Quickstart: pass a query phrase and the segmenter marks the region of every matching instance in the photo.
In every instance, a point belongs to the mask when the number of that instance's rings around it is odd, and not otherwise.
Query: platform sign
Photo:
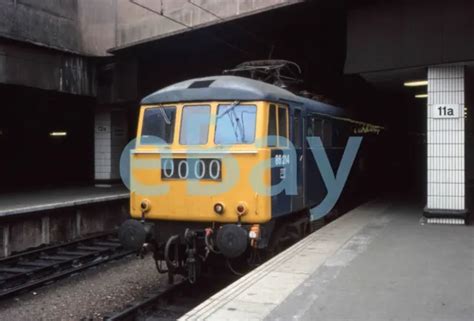
[[[433,104],[430,109],[430,113],[432,118],[459,118],[463,117],[463,114],[461,109],[461,105],[457,104]]]
[[[102,125],[98,125],[100,126],[96,126],[96,133],[101,134],[109,133],[110,131],[110,126]]]

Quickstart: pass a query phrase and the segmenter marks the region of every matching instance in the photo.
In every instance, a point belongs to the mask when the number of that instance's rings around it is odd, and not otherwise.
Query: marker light
[[[418,94],[414,96],[416,97],[414,98],[428,98],[428,94]]]
[[[214,206],[214,211],[218,214],[223,214],[224,212],[224,205],[220,203],[216,203]]]
[[[49,135],[53,137],[62,137],[67,136],[67,132],[50,132]]]
[[[245,215],[247,211],[247,207],[245,203],[243,202],[241,202],[241,204],[240,202],[236,208],[237,214],[240,216]]]
[[[428,81],[426,80],[420,80],[416,81],[409,81],[404,83],[404,86],[407,87],[413,87],[426,86],[428,85]]]
[[[140,206],[141,209],[144,213],[149,211],[151,207],[150,201],[146,199],[145,199],[141,201]]]

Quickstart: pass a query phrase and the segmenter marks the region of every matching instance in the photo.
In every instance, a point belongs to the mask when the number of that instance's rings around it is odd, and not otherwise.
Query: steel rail
[[[115,233],[102,233],[88,237],[61,244],[41,248],[14,255],[6,258],[0,259],[0,299],[4,299],[21,291],[25,291],[56,280],[89,268],[109,261],[119,259],[134,252],[123,249],[118,240],[114,238]]]
[[[85,237],[66,242],[48,246],[44,246],[31,250],[19,253],[2,258],[0,258],[0,266],[11,261],[20,260],[18,259],[23,259],[28,256],[32,256],[36,254],[40,254],[47,251],[51,251],[69,246],[71,246],[92,240],[102,238],[113,235],[115,234],[112,232],[107,232],[103,233],[96,233],[92,235]]]
[[[199,279],[197,284],[191,284],[186,278],[177,276],[173,284],[169,284],[162,286],[154,292],[137,302],[130,305],[121,311],[114,313],[106,314],[104,320],[113,321],[163,320],[168,320],[175,319],[185,314],[204,301],[237,279],[236,277],[227,273],[218,273],[210,274]]]
[[[162,288],[156,292],[148,296],[144,299],[129,306],[123,310],[110,316],[104,318],[104,320],[113,321],[136,320],[139,315],[143,312],[143,310],[163,299],[169,296],[171,296],[183,290],[187,287],[192,286],[183,278],[178,280],[173,284],[169,284]]]

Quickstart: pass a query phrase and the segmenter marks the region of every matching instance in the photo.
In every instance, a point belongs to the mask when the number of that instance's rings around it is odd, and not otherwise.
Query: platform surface
[[[108,187],[82,186],[80,187],[54,188],[45,188],[26,192],[12,193],[4,193],[0,194],[0,217],[11,216],[41,211],[96,203],[129,198],[129,191],[123,185],[115,185]]]
[[[474,320],[474,226],[424,224],[421,220],[423,207],[408,204],[376,201],[361,206],[322,228],[224,289],[185,315],[179,320],[358,320],[362,321],[401,320]]]

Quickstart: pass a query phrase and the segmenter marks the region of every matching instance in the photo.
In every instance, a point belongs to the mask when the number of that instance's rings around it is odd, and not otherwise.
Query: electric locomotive
[[[183,81],[158,91],[142,99],[136,142],[130,153],[130,202],[131,218],[122,225],[118,235],[127,248],[152,249],[159,272],[186,275],[192,283],[199,274],[206,261],[221,257],[229,262],[254,258],[256,253],[275,251],[284,246],[287,240],[301,238],[310,231],[311,221],[310,210],[325,198],[327,190],[306,137],[320,137],[331,166],[336,169],[349,136],[371,136],[379,134],[379,127],[351,119],[343,109],[297,95],[283,88],[257,80],[235,76],[224,75]],[[354,186],[353,180],[364,177],[364,141],[353,165],[347,186]],[[343,193],[349,192],[345,186]]]

